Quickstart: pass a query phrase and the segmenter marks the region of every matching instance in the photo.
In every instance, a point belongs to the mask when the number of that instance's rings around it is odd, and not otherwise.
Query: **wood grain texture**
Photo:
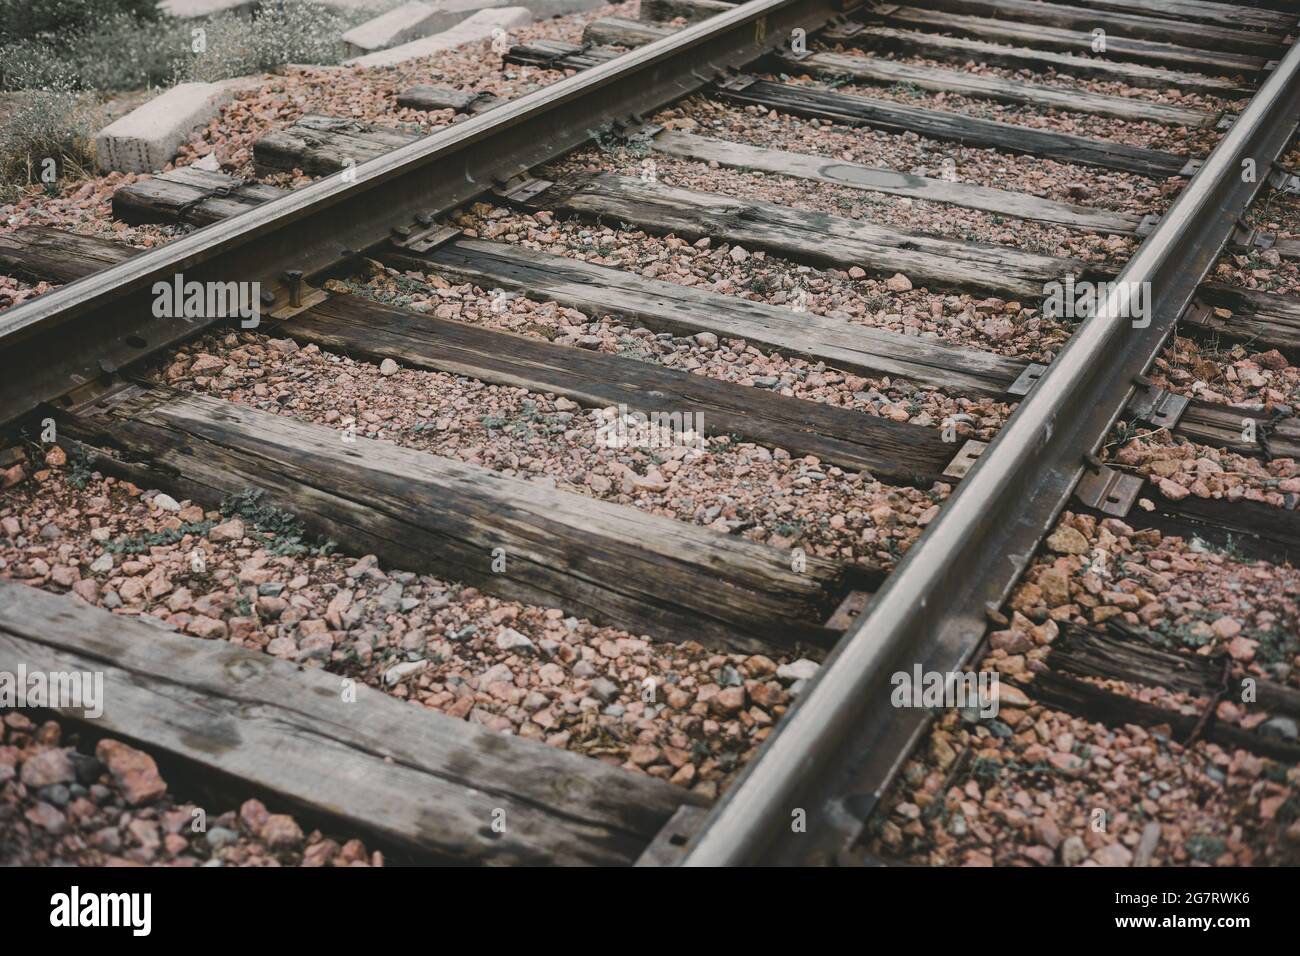
[[[492,93],[460,90],[438,86],[421,84],[411,87],[397,94],[396,102],[399,107],[428,111],[451,109],[458,113],[475,114],[486,112],[506,102]]]
[[[1263,560],[1278,564],[1289,562],[1300,563],[1300,512],[1253,501],[1205,498],[1189,495],[1178,502],[1165,498],[1154,485],[1147,483],[1140,495],[1154,505],[1151,511],[1139,506],[1133,508],[1124,520],[1135,528],[1154,528],[1165,534],[1189,538],[1196,537],[1215,547],[1236,550],[1248,560]]]
[[[1295,259],[1300,258],[1300,239],[1292,238],[1280,238],[1275,240],[1274,244],[1272,248],[1283,258],[1290,259]]]
[[[504,63],[541,67],[545,69],[564,70],[585,70],[609,61],[622,54],[621,50],[608,46],[593,46],[546,39],[539,39],[529,43],[513,46],[503,58]]]
[[[87,236],[40,226],[25,226],[11,232],[0,234],[0,267],[8,273],[37,281],[67,283],[119,263],[142,251],[119,241]]]
[[[1112,679],[1161,687],[1206,698],[1213,697],[1223,685],[1225,656],[1214,658],[1157,647],[1154,643],[1159,637],[1135,628],[1131,635],[1065,624],[1051,645],[1047,663],[1053,670],[1079,677]],[[1256,680],[1257,706],[1272,713],[1300,717],[1300,690],[1250,675],[1242,666],[1233,664],[1230,671],[1238,683],[1241,677],[1251,676]]]
[[[919,65],[857,55],[819,52],[799,60],[785,54],[777,54],[778,64],[787,72],[846,76],[858,81],[886,84],[906,84],[922,89],[962,95],[1056,111],[1092,114],[1136,122],[1150,122],[1180,127],[1201,128],[1216,124],[1218,113],[1142,100],[1004,79],[1000,77]]]
[[[1157,89],[1174,88],[1187,93],[1206,94],[1239,99],[1250,97],[1252,90],[1234,80],[1157,66],[1089,56],[1090,50],[1072,47],[1065,52],[1034,48],[1015,36],[999,42],[870,24],[861,33],[837,41],[849,46],[873,49],[883,49],[961,64],[972,62],[1040,72],[1053,71],[1069,76],[1119,82],[1135,87]]]
[[[633,48],[650,43],[676,32],[676,28],[664,24],[633,20],[620,17],[604,17],[592,21],[584,28],[583,37],[585,43],[609,45],[619,47]]]
[[[721,0],[642,0],[640,7],[640,19],[644,21],[656,21],[667,22],[683,17],[687,24],[699,22],[734,8],[735,4]]]
[[[1187,158],[1171,153],[1121,145],[1068,134],[961,116],[957,113],[898,105],[879,100],[787,84],[759,82],[741,91],[719,91],[724,98],[756,103],[797,113],[893,130],[909,130],[940,139],[953,139],[968,145],[985,146],[1152,176],[1175,175],[1184,165]],[[275,168],[323,174],[342,170],[349,159],[359,163],[412,141],[418,136],[354,121],[308,115],[289,128],[266,135],[255,145],[255,157],[274,157]],[[345,134],[334,135],[321,131],[345,129]],[[272,159],[257,158],[259,165],[267,165]]]
[[[926,8],[955,13],[1063,28],[1089,34],[1095,29],[1103,29],[1111,37],[1179,45],[1200,50],[1272,57],[1279,47],[1280,37],[1266,32],[1262,33],[1211,23],[1188,23],[1164,17],[1155,17],[1103,8],[1080,6],[1035,0],[927,0]]]
[[[725,100],[805,116],[868,126],[893,132],[911,132],[940,141],[954,141],[967,146],[997,149],[1015,154],[1028,154],[1064,162],[1116,170],[1154,178],[1176,176],[1186,164],[1188,156],[985,119],[794,84],[758,81],[740,90],[719,89],[716,95]]]
[[[1300,14],[1267,9],[1240,4],[1233,4],[1203,0],[1072,0],[1072,6],[1108,11],[1137,14],[1230,27],[1263,29],[1283,34],[1295,26]]]
[[[1025,367],[1023,361],[856,325],[839,320],[642,277],[628,272],[506,244],[464,239],[422,255],[387,253],[382,257],[397,267],[436,271],[455,280],[521,292],[540,301],[554,301],[593,315],[610,313],[659,331],[688,335],[703,331],[729,336],[861,374],[885,374],[971,394],[1002,395]],[[137,251],[120,242],[66,233],[46,227],[28,226],[0,237],[0,265],[38,280],[69,282],[127,258]],[[1192,441],[1246,455],[1262,456],[1262,445],[1242,440],[1243,420],[1251,417],[1261,429],[1273,417],[1265,412],[1192,399],[1174,432]],[[1300,458],[1300,419],[1289,417],[1268,425],[1271,455]]]
[[[223,642],[178,635],[74,600],[0,579],[0,669],[13,671],[20,662],[30,671],[98,671],[104,674],[104,714],[89,720],[79,710],[59,709],[60,715],[97,733],[123,738],[206,771],[235,778],[272,795],[272,801],[330,819],[345,834],[372,834],[422,860],[474,864],[631,864],[681,805],[700,805],[698,796],[647,776],[633,774],[595,760],[441,715],[360,685],[352,703],[342,701],[343,678],[312,668],[304,668]],[[505,810],[505,830],[496,833],[491,826],[496,810]]]
[[[344,542],[352,553],[373,553],[392,565],[464,582],[510,599],[564,608],[573,614],[658,637],[770,652],[773,642],[828,645],[835,635],[821,626],[842,586],[843,565],[809,555],[805,573],[796,573],[788,552],[684,522],[363,437],[345,443],[342,431],[199,395],[155,387],[86,413],[64,415],[59,432],[104,457],[103,466],[212,506],[230,494],[262,488],[267,502],[299,516],[312,532]],[[495,548],[505,548],[506,569],[496,574],[492,568]]]
[[[912,6],[904,6],[882,18],[884,24],[895,27],[941,32],[1009,45],[1090,55],[1094,38],[1090,27],[1086,30],[1075,30],[1039,24],[953,13]],[[1254,54],[1206,50],[1172,43],[1107,34],[1105,57],[1110,60],[1143,62],[1167,69],[1191,70],[1224,77],[1252,76],[1262,70],[1268,56]]]
[[[1149,727],[1168,725],[1172,730],[1174,739],[1181,743],[1188,740],[1199,722],[1200,714],[1187,715],[1108,690],[1061,672],[1048,671],[1036,675],[1033,681],[1022,685],[1031,699],[1047,707],[1112,726],[1120,726],[1131,723]],[[1300,761],[1300,748],[1297,744],[1220,721],[1212,716],[1201,731],[1201,737],[1229,748],[1241,748],[1291,763]]]
[[[659,234],[670,233],[692,241],[705,237],[762,250],[797,261],[845,269],[856,266],[876,275],[906,274],[915,284],[940,289],[975,289],[1008,294],[1030,300],[1042,295],[1044,282],[1085,271],[1081,261],[1019,251],[1009,247],[954,241],[818,212],[692,190],[610,174],[578,175],[570,177],[522,203],[527,208],[581,215],[607,224],[631,223]]]
[[[1058,224],[1068,228],[1112,234],[1133,234],[1140,222],[1140,216],[1049,200],[1036,196],[967,183],[945,181],[820,157],[701,137],[678,131],[663,131],[648,143],[655,150],[693,160],[826,182],[847,187],[913,197]],[[556,64],[581,71],[618,56],[614,48],[552,43],[543,48],[537,45],[515,46],[507,58],[509,62],[527,65]],[[815,54],[802,61],[778,55],[779,63],[795,72],[809,72],[802,65],[833,67],[839,60],[892,63],[860,57]],[[1163,118],[1183,120],[1194,125],[1214,121],[1213,113],[1160,106]],[[1139,101],[1107,96],[1118,105],[1115,110],[1139,119],[1145,106]],[[672,31],[641,23],[633,39],[648,43]],[[593,21],[594,33],[599,34],[603,21]],[[950,70],[954,76],[967,76]]]
[[[810,455],[852,471],[867,471],[885,480],[927,486],[937,480],[956,450],[941,440],[940,431],[871,416],[858,411],[783,396],[769,391],[678,371],[647,362],[578,349],[449,320],[437,319],[346,296],[336,297],[284,323],[281,330],[299,340],[376,362],[388,357],[413,367],[444,371],[492,383],[563,396],[595,409],[626,404],[631,411],[699,413],[706,434],[735,436],[801,455]]]
[[[1253,351],[1264,351],[1275,347],[1293,361],[1300,360],[1300,297],[1238,288],[1217,283],[1204,283],[1198,288],[1197,299],[1213,307],[1230,310],[1233,314],[1227,318],[1212,317],[1203,327],[1180,321],[1180,334],[1217,336],[1227,340],[1245,342]]]
[[[256,183],[242,185],[233,177],[220,173],[181,167],[161,175],[141,180],[118,189],[113,193],[112,208],[114,218],[130,224],[183,222],[190,225],[201,226],[239,214],[284,194],[284,190]],[[217,189],[229,190],[229,196],[203,196]]]
[[[1040,18],[1063,17],[1073,19],[1082,29],[1091,29],[1090,16],[1096,18],[1094,11],[1140,15],[1149,31],[1157,34],[1153,39],[1166,39],[1156,24],[1171,21],[1196,22],[1222,27],[1270,31],[1280,37],[1295,27],[1298,13],[1272,9],[1204,0],[1072,0],[1064,11],[1044,15],[1039,11],[1027,11],[1039,14],[1038,22],[1066,22]],[[723,0],[651,0],[651,3],[663,2],[684,10],[679,15],[688,17],[687,9],[694,5],[704,6],[718,4]],[[1022,15],[1023,8],[1030,5],[1017,2],[1014,10],[1008,4],[1004,9],[1009,19],[1027,21],[1035,17]],[[928,5],[943,10],[946,5],[940,2]],[[666,19],[661,17],[643,17],[643,19]],[[1285,2],[1276,2],[1276,6],[1284,6]],[[734,2],[727,2],[726,6],[734,6]],[[991,17],[1001,14],[987,13]],[[1053,2],[1053,6],[1065,6]],[[1119,21],[1104,21],[1113,24]]]
[[[387,253],[382,258],[397,268],[433,270],[455,281],[476,283],[480,288],[518,291],[540,301],[554,301],[590,315],[613,314],[657,331],[683,335],[712,332],[723,338],[735,338],[859,374],[899,376],[916,382],[1000,396],[1024,368],[1021,362],[990,353],[947,346],[940,342],[879,330],[835,318],[639,276],[635,273],[532,250],[519,245],[463,239],[423,254]]]
[[[347,118],[307,114],[287,128],[270,132],[256,141],[253,152],[257,175],[298,170],[308,175],[322,175],[339,171],[349,163],[359,165],[420,138],[422,134],[375,125]]]
[[[1256,421],[1257,432],[1262,433],[1273,417],[1271,413],[1192,399],[1175,429],[1175,433],[1192,441],[1244,455],[1261,456],[1262,450],[1260,441],[1246,442],[1242,438],[1246,418]],[[1287,417],[1268,426],[1268,444],[1273,457],[1300,459],[1300,419]]]
[[[1025,366],[1018,360],[855,324],[848,321],[652,279],[618,269],[545,253],[510,244],[463,239],[421,255],[389,250],[377,254],[396,268],[434,271],[456,281],[520,292],[540,301],[553,301],[592,315],[612,314],[656,330],[681,335],[711,332],[864,375],[885,375],[973,394],[1003,395]],[[40,280],[68,282],[125,259],[135,250],[119,242],[72,235],[45,227],[25,227],[0,238],[0,264]],[[866,467],[861,451],[842,449],[837,452],[844,467]],[[787,402],[784,396],[761,393]],[[914,466],[906,474],[920,474]]]
[[[1007,216],[1046,222],[1086,232],[1133,235],[1141,221],[1136,215],[1054,201],[1027,194],[966,183],[925,177],[818,156],[712,139],[685,132],[666,130],[654,137],[649,144],[656,151],[696,161],[823,182],[851,188],[955,205]]]

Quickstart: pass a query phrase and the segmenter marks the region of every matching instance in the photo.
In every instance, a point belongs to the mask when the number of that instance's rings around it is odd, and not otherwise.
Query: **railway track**
[[[0,269],[58,286],[0,315],[0,419],[137,488],[160,489],[192,514],[140,551],[193,557],[196,583],[220,501],[249,506],[219,517],[329,538],[403,576],[384,610],[419,614],[416,575],[458,582],[493,598],[556,611],[531,639],[501,616],[494,685],[510,708],[525,707],[520,661],[547,660],[569,697],[539,694],[527,732],[439,680],[432,710],[403,707],[392,693],[455,654],[455,638],[401,645],[378,671],[337,637],[304,646],[266,563],[237,572],[244,610],[201,615],[210,638],[167,632],[58,593],[47,572],[0,579],[0,659],[32,670],[104,671],[109,703],[102,717],[58,716],[91,734],[124,736],[220,789],[257,792],[338,832],[363,835],[405,860],[485,863],[860,864],[903,859],[941,848],[939,810],[969,797],[997,756],[987,741],[1033,735],[1045,712],[1146,732],[1189,763],[1244,753],[1282,769],[1264,795],[1274,813],[1249,823],[1253,853],[1285,860],[1300,754],[1293,618],[1280,620],[1275,661],[1252,660],[1263,641],[1216,619],[1207,654],[1159,640],[1162,601],[1134,580],[1140,563],[1191,568],[1180,547],[1229,548],[1240,565],[1288,573],[1300,545],[1300,429],[1284,396],[1246,407],[1177,388],[1169,357],[1184,341],[1278,357],[1300,356],[1300,297],[1239,287],[1221,278],[1222,256],[1281,262],[1300,252],[1247,218],[1263,195],[1300,194],[1284,162],[1300,118],[1300,61],[1289,3],[938,1],[914,5],[654,0],[637,21],[605,17],[588,25],[583,43],[518,44],[502,66],[564,76],[516,100],[419,84],[395,97],[408,110],[455,110],[458,121],[429,135],[339,116],[307,115],[262,137],[252,152],[261,179],[289,173],[316,178],[295,190],[191,166],[121,187],[112,214],[123,224],[165,226],[174,237],[147,252],[110,239],[27,226],[0,236]],[[736,466],[830,511],[818,536],[773,530],[793,504],[750,516],[682,506],[690,450],[766,450]],[[991,332],[991,349],[929,330],[924,336],[808,308],[803,283],[847,291],[877,279],[898,300],[926,301],[939,327],[949,301]],[[644,472],[612,471],[581,447],[624,426],[627,409],[666,412],[674,450]],[[899,675],[994,675],[994,714],[898,702]],[[517,455],[467,425],[481,400],[546,401],[556,417],[531,415]],[[730,728],[756,749],[718,794],[690,750]],[[1138,456],[1135,434],[1199,451],[1204,495]],[[1018,183],[1046,161],[1126,193],[1150,214],[1084,200],[1096,190]],[[804,376],[753,376],[739,357],[778,355],[870,399],[825,397]],[[389,580],[363,560],[346,570],[331,617],[309,633],[343,635],[353,593]],[[757,263],[796,279],[784,301],[741,295],[725,270]],[[623,726],[624,698],[639,700],[640,732],[583,754],[565,749],[578,726]],[[446,389],[460,403],[418,415],[432,426],[390,429],[385,401],[421,405],[419,389]],[[570,644],[557,622],[578,618],[634,637],[602,643],[619,668]],[[647,635],[707,662],[686,681],[639,658]],[[634,249],[651,238],[683,256],[714,256],[705,279]],[[863,150],[802,150],[773,132],[816,130]],[[1149,859],[1169,813],[1148,812],[1130,846]],[[310,363],[342,362],[341,417]],[[768,117],[766,134],[728,139],[727,117]],[[650,723],[681,711],[674,744],[653,747]],[[1055,746],[1053,770],[1073,780],[1088,760]],[[974,163],[985,183],[951,176],[939,153]],[[257,314],[186,300],[226,291]],[[924,175],[889,152],[935,151]],[[786,183],[798,201],[776,202],[758,183]],[[971,216],[971,236],[925,217]],[[1096,290],[1095,303],[1075,316],[1072,289]],[[1231,495],[1219,459],[1248,477]],[[138,614],[165,603],[167,591],[139,598]],[[279,655],[265,627],[297,638]],[[1171,707],[1140,688],[1184,695]]]

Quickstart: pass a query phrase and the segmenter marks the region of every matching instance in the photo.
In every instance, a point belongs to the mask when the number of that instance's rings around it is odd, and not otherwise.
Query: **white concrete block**
[[[533,14],[535,19],[542,20],[574,13],[588,11],[605,5],[612,0],[516,0],[522,5],[527,7]]]
[[[481,10],[448,30],[392,48],[374,52],[346,61],[346,65],[369,67],[389,66],[430,55],[466,44],[492,38],[495,31],[525,25],[533,21],[533,15],[526,7],[513,6]]]
[[[377,15],[390,9],[396,5],[395,0],[311,0],[313,3],[342,10],[368,10]]]
[[[101,171],[148,172],[159,170],[172,159],[194,130],[206,124],[233,95],[234,89],[227,83],[182,83],[118,119],[100,131],[95,138],[96,161]]]
[[[342,38],[348,46],[349,55],[356,56],[406,43],[450,29],[482,9],[503,7],[512,0],[412,0],[345,33]]]
[[[258,6],[258,0],[162,0],[161,9],[167,14],[180,18],[189,18],[204,17],[232,10],[251,11]]]

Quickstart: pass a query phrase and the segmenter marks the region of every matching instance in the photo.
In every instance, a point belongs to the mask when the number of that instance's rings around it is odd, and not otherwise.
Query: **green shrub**
[[[346,53],[340,34],[375,13],[375,9],[339,11],[301,0],[266,0],[253,17],[234,11],[203,19],[183,20],[159,15],[155,0],[0,0],[0,90],[21,91],[0,121],[0,201],[11,201],[32,184],[40,183],[43,159],[54,159],[60,180],[92,168],[92,137],[96,128],[85,91],[135,90],[187,81],[211,81],[272,70],[289,63],[337,63]],[[204,50],[193,51],[195,29],[203,30]]]
[[[58,9],[68,8],[58,29],[47,29],[58,19],[43,7],[41,16],[16,28],[0,31],[0,90],[24,90],[58,88],[104,91],[138,89],[187,81],[211,81],[272,70],[289,63],[337,64],[347,52],[340,35],[355,24],[374,15],[376,10],[338,10],[302,0],[265,0],[252,16],[237,10],[191,21],[158,15],[149,0],[57,0]],[[202,50],[194,51],[195,30],[202,30]],[[19,0],[0,0],[1,9]]]
[[[142,25],[128,14],[122,13],[108,19],[96,30],[85,34],[78,42],[72,58],[77,74],[79,88],[100,91],[128,90],[171,85],[175,80],[179,64],[189,51],[191,30],[185,21],[169,18]]]
[[[0,0],[0,45],[25,39],[42,38],[55,45],[64,45],[72,41],[77,35],[94,30],[105,21],[119,15],[126,15],[135,20],[151,20],[159,17],[158,0]]]
[[[253,18],[230,14],[212,18],[199,25],[205,29],[206,50],[201,53],[189,53],[178,61],[177,76],[187,80],[211,81],[271,70],[289,63],[333,64],[343,59],[346,51],[340,35],[357,22],[358,16],[300,0],[285,0],[285,2],[264,4]]]
[[[123,89],[167,82],[172,72],[171,61],[188,47],[180,45],[182,21],[160,17],[155,0],[0,0],[0,88],[7,90],[62,89]],[[167,45],[174,47],[167,56],[160,55]]]
[[[69,91],[81,88],[79,72],[66,55],[53,50],[43,40],[25,39],[5,45],[0,45],[0,90],[52,90]]]
[[[80,178],[93,168],[93,125],[83,95],[67,90],[52,89],[25,93],[0,125],[0,201],[12,201],[30,185],[41,182],[47,159],[53,160],[57,179]]]

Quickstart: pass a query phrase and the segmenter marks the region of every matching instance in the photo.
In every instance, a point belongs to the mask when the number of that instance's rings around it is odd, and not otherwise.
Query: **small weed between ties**
[[[649,155],[652,151],[650,144],[653,134],[637,129],[626,132],[618,131],[612,123],[606,123],[589,131],[597,148],[606,153],[615,153],[622,149],[634,157],[641,158]]]
[[[847,74],[815,73],[814,80],[830,90],[834,90],[852,83],[852,77]],[[903,84],[896,84],[900,86]]]
[[[214,525],[210,520],[193,523],[184,523],[178,528],[165,530],[161,532],[132,537],[122,537],[104,544],[105,551],[116,554],[140,554],[148,552],[152,547],[163,547],[178,543],[187,535],[206,535]]]
[[[1201,835],[1196,835],[1187,839],[1183,847],[1195,861],[1206,863],[1212,863],[1224,854],[1227,849],[1225,841],[1217,837]]]
[[[68,475],[66,480],[69,486],[78,491],[85,489],[93,477],[92,459],[82,448],[77,447],[70,456]]]
[[[266,547],[274,556],[329,555],[337,549],[337,542],[318,538],[314,545],[305,542],[306,530],[300,519],[290,513],[272,506],[262,504],[261,499],[264,493],[262,489],[249,489],[224,499],[219,510],[227,518],[238,516],[260,534]]]

